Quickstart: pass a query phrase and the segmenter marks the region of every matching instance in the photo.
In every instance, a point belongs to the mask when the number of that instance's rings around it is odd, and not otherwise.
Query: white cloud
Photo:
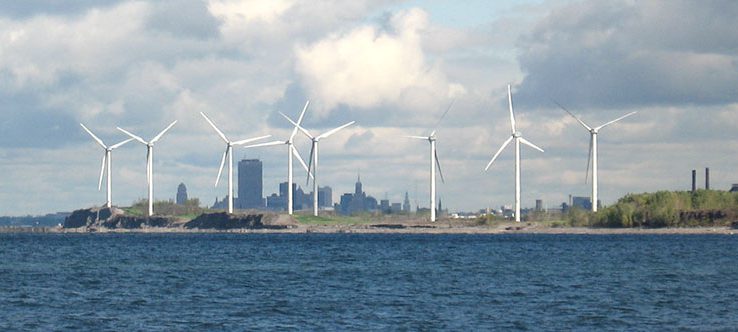
[[[400,105],[404,107],[421,108],[426,105],[434,105],[425,100],[447,99],[463,93],[465,89],[460,85],[448,82],[438,64],[427,64],[421,44],[420,32],[428,26],[428,18],[426,13],[420,9],[413,9],[398,14],[391,19],[392,33],[380,30],[373,26],[361,26],[346,33],[334,34],[313,44],[300,47],[296,50],[296,71],[300,74],[309,95],[318,100],[324,108],[318,111],[324,115],[337,106],[342,105],[363,108],[370,108],[382,105]]]

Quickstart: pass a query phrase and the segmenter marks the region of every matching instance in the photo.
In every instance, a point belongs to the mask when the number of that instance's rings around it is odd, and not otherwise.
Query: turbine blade
[[[600,126],[595,128],[595,130],[598,130],[604,127],[614,123],[632,115],[636,113],[638,113],[634,111],[624,115],[618,118],[608,122]]]
[[[232,143],[232,145],[240,145],[255,141],[271,137],[271,135],[265,135],[259,137],[251,138],[238,141]]]
[[[510,136],[502,145],[498,151],[495,154],[485,168],[485,171],[487,171],[492,164],[500,154],[507,145],[512,141],[513,137],[514,136]]]
[[[312,139],[314,138],[309,132],[298,124],[293,121],[287,116],[284,114],[280,112],[279,112],[280,114],[298,129],[302,132],[308,137]]]
[[[584,128],[588,130],[592,130],[592,128],[585,123],[578,117],[571,112],[556,101],[554,100],[552,100],[557,106],[566,112],[580,123]]]
[[[107,149],[107,146],[103,143],[104,142],[100,139],[95,135],[86,127],[81,123],[80,124],[80,125],[97,143],[105,149]]]
[[[310,101],[308,99],[303,109],[298,118],[297,125],[300,126],[302,122],[304,115],[309,105]],[[298,130],[298,129],[299,128],[295,127],[292,132],[290,136],[288,141],[291,142],[293,142],[292,141]]]
[[[442,115],[437,122],[433,128],[435,129],[431,135],[429,136],[433,136],[435,133],[442,120],[443,120],[450,110],[455,102],[456,98],[454,98],[448,106],[444,113]]]
[[[514,116],[513,109],[511,93],[511,86],[512,85],[508,84],[508,95],[509,109],[511,125],[513,135],[516,131],[516,124]]]
[[[202,115],[202,116],[208,123],[217,133],[227,144],[229,142],[227,138],[222,131],[220,131],[214,123],[202,112],[199,113]]]
[[[225,165],[226,158],[228,154],[228,149],[227,147],[223,154],[220,165],[217,177],[216,178],[215,185],[213,186],[217,187],[220,178],[224,167]]]
[[[157,135],[151,141],[152,144],[159,140],[169,129],[177,123],[177,120],[175,120],[168,126]]]
[[[402,137],[417,139],[428,140],[429,138],[430,137],[416,136],[404,136]]]
[[[528,146],[540,151],[540,152],[544,152],[545,151],[531,142],[522,137],[520,137],[521,143],[522,143]]]
[[[261,143],[252,145],[242,146],[245,148],[251,148],[268,146],[281,145],[287,144],[283,141],[270,141],[272,142]]]
[[[588,155],[586,170],[585,175],[585,185],[588,181],[589,175],[589,168],[592,155],[593,143],[593,136],[592,134],[589,142]]]
[[[312,174],[311,170],[313,169],[313,158],[315,146],[315,142],[314,141],[311,145],[311,147],[309,161],[307,171],[308,169],[308,175],[306,181],[306,187],[309,183],[309,180]]]
[[[442,183],[446,183],[445,182],[441,168],[440,162],[438,157],[437,148],[434,152],[435,156],[435,160]]]
[[[345,124],[339,127],[333,129],[327,132],[322,134],[317,137],[318,141],[320,139],[326,138],[343,129],[355,123],[355,121],[351,121],[351,122]]]
[[[128,138],[130,139],[125,140],[114,145],[109,148],[111,150],[113,150],[135,139],[131,138]]]
[[[107,154],[106,152],[103,156],[101,166],[100,174],[99,178],[98,191],[100,191],[104,174],[106,164]]]
[[[141,137],[135,135],[119,127],[116,127],[118,130],[124,133],[134,139],[145,145],[148,145],[148,142],[144,141]]]
[[[311,173],[307,164],[306,164],[301,156],[297,150],[293,146],[292,148],[292,152],[293,154],[297,159],[306,171],[308,175],[310,178],[314,178],[313,174]]]

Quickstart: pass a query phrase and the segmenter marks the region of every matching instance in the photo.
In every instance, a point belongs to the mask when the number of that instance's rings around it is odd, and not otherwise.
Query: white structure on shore
[[[156,142],[173,126],[178,122],[175,120],[167,127],[152,139],[148,142],[144,140],[140,137],[133,134],[119,127],[116,128],[129,136],[143,144],[147,146],[147,164],[146,171],[147,175],[148,195],[148,216],[153,216],[153,181],[154,183],[153,174],[153,147]]]
[[[521,212],[520,199],[520,142],[544,153],[544,150],[522,137],[522,133],[517,130],[513,110],[511,91],[511,86],[508,84],[508,98],[512,135],[505,141],[486,166],[485,171],[489,169],[492,164],[509,143],[514,140],[515,146],[515,222],[521,222],[520,210]]]
[[[561,105],[556,103],[559,107],[565,111],[580,123],[590,134],[590,138],[588,156],[587,167],[585,175],[585,184],[589,177],[589,165],[591,159],[592,165],[592,185],[591,208],[591,212],[597,212],[598,192],[598,154],[597,139],[599,130],[607,126],[623,119],[638,112],[631,112],[597,127],[590,127],[579,118]]]
[[[311,173],[313,177],[313,212],[314,216],[318,216],[318,185],[317,181],[318,155],[319,150],[318,147],[320,140],[326,138],[343,129],[355,123],[355,121],[350,122],[317,136],[312,135],[305,129],[285,115],[281,113],[280,114],[284,117],[304,134],[312,141],[309,164],[308,167],[308,174],[307,183],[309,181]],[[310,172],[311,168],[313,172]]]
[[[297,126],[294,126],[293,131],[286,141],[274,141],[246,146],[243,148],[248,148],[278,145],[287,145],[288,159],[287,166],[287,194],[288,198],[287,205],[287,210],[289,215],[293,214],[294,205],[293,198],[293,188],[292,184],[294,183],[293,176],[293,156],[296,157],[308,174],[308,176],[313,177],[309,169],[297,150],[294,146],[293,141],[298,130],[298,126],[301,125],[304,115],[309,105],[309,100],[308,100],[299,116],[297,123]]]
[[[229,214],[233,214],[233,197],[234,193],[233,186],[233,164],[232,147],[248,143],[270,137],[270,135],[267,135],[253,138],[236,141],[234,142],[229,140],[224,134],[203,112],[199,112],[207,122],[216,132],[221,139],[226,143],[226,148],[223,154],[214,186],[217,187],[223,170],[226,159],[228,159],[228,205],[227,210]]]
[[[431,222],[436,222],[436,166],[442,182],[445,183],[442,172],[437,152],[436,143],[437,139],[435,135],[437,130],[438,125],[452,107],[453,100],[439,120],[433,131],[427,137],[421,136],[405,136],[409,138],[427,140],[430,144],[430,218]]]
[[[106,207],[111,208],[112,206],[112,185],[111,170],[112,164],[111,160],[112,156],[112,150],[113,150],[133,140],[133,137],[113,145],[109,147],[104,144],[102,140],[95,135],[86,127],[80,122],[80,126],[103,148],[104,152],[102,160],[98,186],[98,191],[102,190],[101,189],[102,181],[106,169],[107,171],[106,177],[107,179],[107,194]]]

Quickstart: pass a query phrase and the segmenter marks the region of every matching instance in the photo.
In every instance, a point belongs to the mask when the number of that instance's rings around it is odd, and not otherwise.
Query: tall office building
[[[186,202],[188,198],[187,191],[186,187],[184,183],[180,183],[177,190],[176,199],[176,204],[180,205],[184,205]]]
[[[329,185],[324,187],[319,187],[318,190],[318,206],[321,207],[331,207],[333,206],[332,195],[332,189]]]
[[[263,189],[263,177],[262,162],[257,159],[243,159],[238,164],[238,208],[264,208]]]

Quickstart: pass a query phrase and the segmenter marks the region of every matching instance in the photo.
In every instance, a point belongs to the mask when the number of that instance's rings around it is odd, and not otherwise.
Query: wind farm
[[[477,331],[538,330],[547,331],[736,330],[738,315],[730,314],[738,296],[738,129],[738,1],[526,0],[504,1],[391,1],[193,0],[42,1],[0,1],[0,296],[0,331],[316,330],[321,331]]]

